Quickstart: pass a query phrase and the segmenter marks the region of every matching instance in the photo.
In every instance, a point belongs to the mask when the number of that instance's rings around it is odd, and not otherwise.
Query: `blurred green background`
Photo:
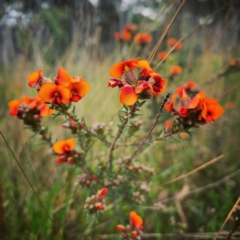
[[[191,80],[195,81],[200,89],[206,92],[209,98],[217,98],[226,111],[218,121],[194,130],[193,138],[189,137],[180,141],[170,140],[147,146],[138,158],[139,162],[154,168],[155,173],[151,178],[145,179],[151,189],[150,193],[145,195],[145,202],[138,204],[131,200],[121,200],[119,195],[110,190],[105,200],[109,207],[99,217],[98,223],[87,217],[83,207],[87,197],[95,193],[101,187],[83,187],[76,182],[81,170],[67,164],[57,165],[51,151],[46,145],[42,145],[39,137],[30,138],[33,134],[25,128],[21,121],[8,115],[7,102],[25,96],[35,96],[37,92],[26,85],[29,73],[44,68],[44,75],[54,79],[61,65],[73,76],[79,75],[91,84],[91,90],[86,97],[76,104],[77,113],[85,118],[89,127],[96,122],[118,123],[116,115],[121,106],[118,97],[118,89],[107,88],[109,69],[114,63],[138,57],[147,59],[166,26],[182,1],[158,0],[42,0],[1,0],[0,5],[0,128],[55,223],[51,223],[29,186],[2,138],[0,142],[1,159],[0,164],[0,239],[119,239],[114,225],[128,223],[129,211],[137,211],[144,221],[144,233],[151,233],[156,235],[147,235],[142,239],[213,239],[214,233],[218,231],[240,194],[239,188],[240,174],[240,120],[239,64],[224,76],[208,81],[230,64],[230,60],[240,58],[240,1],[233,1],[217,15],[210,19],[206,25],[184,41],[182,49],[172,54],[170,60],[155,69],[168,81],[171,65],[182,66],[183,72],[167,85],[167,91],[174,95],[175,88]],[[185,36],[208,16],[228,2],[227,0],[188,0],[161,45],[158,51],[168,51],[167,39]],[[145,47],[137,46],[133,41],[121,44],[114,40],[114,32],[121,31],[126,23],[137,23],[137,32],[149,32],[153,37],[153,41]],[[145,104],[142,110],[144,124],[138,136],[142,135],[149,128],[156,114],[156,109],[165,94]],[[188,172],[218,156],[225,155],[222,159],[187,178],[165,186],[160,185]],[[101,143],[96,142],[92,147],[88,162],[94,174],[98,158],[107,151]],[[54,138],[63,139],[70,136],[69,132],[61,127],[61,120],[51,121],[49,117],[44,123],[52,129]],[[171,117],[165,111],[156,130],[161,130],[164,126],[164,121]],[[229,221],[224,230],[232,231],[233,225]],[[116,152],[117,156],[124,157],[122,149]],[[159,59],[155,58],[151,67],[158,65]],[[188,232],[196,235],[189,237]],[[132,148],[124,154],[129,154]]]

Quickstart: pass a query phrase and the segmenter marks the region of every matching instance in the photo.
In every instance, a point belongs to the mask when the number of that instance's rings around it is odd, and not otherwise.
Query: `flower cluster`
[[[118,231],[122,232],[122,239],[126,240],[137,239],[141,239],[140,235],[143,228],[143,221],[142,219],[136,212],[132,211],[130,213],[130,225],[126,226],[122,225],[117,225],[116,228]]]
[[[125,42],[129,42],[132,38],[132,33],[136,30],[137,26],[136,24],[126,24],[123,29],[121,33],[120,32],[116,32],[114,33],[114,37],[116,41]]]
[[[188,95],[184,87],[178,87],[177,91],[180,98],[180,105],[176,104],[176,100],[177,94],[173,95],[169,103],[164,107],[166,111],[171,112],[175,117],[177,121],[183,128],[183,129],[187,129],[193,127],[197,127],[208,122],[214,121],[220,117],[223,114],[224,110],[221,105],[218,104],[216,99],[205,98],[205,93],[201,91],[195,95],[192,99]]]
[[[152,69],[149,65],[148,61],[144,60],[139,60],[139,58],[134,59],[114,64],[110,70],[110,74],[113,78],[109,79],[108,86],[113,88],[117,86],[120,88],[120,101],[122,104],[130,106],[135,104],[139,99],[145,99],[150,98],[153,96],[158,96],[163,90],[165,83],[166,85],[166,80],[163,80],[160,74],[156,73],[156,71]],[[137,78],[132,71],[137,67],[141,69],[141,70]]]
[[[10,110],[9,113],[12,116],[16,116],[20,119],[23,119],[24,123],[25,124],[31,126],[36,130],[40,127],[40,122],[42,117],[44,117],[49,116],[55,112],[55,110],[49,109],[47,104],[46,104],[38,97],[32,97],[34,98],[28,97],[22,97],[21,99],[17,100],[13,100],[8,103],[8,106]]]
[[[84,207],[89,210],[89,213],[95,213],[104,209],[107,206],[104,203],[104,197],[108,191],[108,189],[106,188],[102,188],[104,189],[99,190],[96,195],[92,195],[92,196],[87,198]]]
[[[55,105],[68,104],[72,102],[78,102],[82,98],[88,93],[90,89],[90,85],[82,78],[77,76],[73,77],[62,67],[60,67],[54,82],[47,78],[42,75],[42,69],[37,71],[30,74],[28,78],[28,84],[30,87],[34,87],[39,91],[38,94],[41,99],[45,102],[51,103]]]
[[[52,148],[54,152],[58,154],[58,158],[56,160],[57,163],[68,162],[68,163],[72,163],[74,160],[75,159],[79,158],[79,157],[81,154],[74,150],[75,142],[74,138],[69,138],[71,139],[64,140],[60,140],[55,143]]]

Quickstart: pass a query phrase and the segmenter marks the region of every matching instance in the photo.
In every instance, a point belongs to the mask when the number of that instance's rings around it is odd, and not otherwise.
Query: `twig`
[[[120,137],[123,131],[123,130],[128,122],[130,116],[135,112],[136,108],[136,105],[137,104],[133,105],[130,112],[123,122],[119,129],[118,130],[118,131],[109,148],[108,156],[110,167],[109,165],[110,169],[111,172],[112,166],[112,160],[113,162],[112,156],[113,150],[114,150],[117,139]]]
[[[239,197],[232,208],[225,220],[218,232],[216,234],[214,238],[214,240],[216,240],[220,231],[223,229],[227,221],[228,221],[236,207],[240,201],[240,197]],[[230,232],[227,239],[231,239],[228,237],[232,237],[231,236],[236,230],[237,229],[232,229],[234,230]]]
[[[155,46],[150,54],[149,58],[148,59],[149,64],[151,63],[155,56],[163,40],[173,23],[181,10],[185,4],[187,0],[183,0],[175,15],[173,17],[171,21],[163,33]]]
[[[155,67],[155,69],[161,65],[169,55],[175,48],[178,44],[189,37],[193,34],[199,29],[207,24],[209,20],[210,19],[222,11],[226,7],[234,1],[235,0],[231,0],[233,1],[230,1],[225,4],[220,8],[217,10],[212,14],[206,18],[204,22],[200,24],[196,27],[188,34],[185,36],[184,36],[178,40],[174,46],[170,49],[164,57]]]
[[[152,132],[156,125],[162,113],[162,111],[164,107],[164,106],[168,100],[170,96],[170,93],[168,93],[164,99],[161,105],[160,106],[158,113],[154,122],[150,129],[143,139],[139,144],[134,152],[131,156],[128,161],[129,162],[133,159],[140,149],[145,143],[148,138]]]

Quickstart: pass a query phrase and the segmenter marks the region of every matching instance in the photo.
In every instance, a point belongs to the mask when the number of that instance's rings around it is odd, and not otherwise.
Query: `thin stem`
[[[111,144],[109,148],[108,156],[110,167],[110,172],[112,168],[112,162],[113,160],[112,155],[114,148],[115,150],[115,145],[117,140],[121,135],[126,125],[127,124],[130,117],[135,111],[136,109],[136,104],[132,106],[130,113],[126,116],[125,120],[124,120],[119,128],[117,133]]]
[[[38,194],[34,188],[31,182],[27,176],[25,172],[17,158],[14,153],[3,134],[1,130],[0,133],[4,141],[7,146],[7,147],[11,153],[14,159],[21,171],[28,183],[34,194],[37,198],[39,202],[46,214],[48,218],[49,218],[53,225],[54,225],[54,222],[52,218],[49,214],[43,203]]]
[[[173,23],[181,10],[185,4],[187,0],[183,0],[181,4],[176,13],[167,27],[163,33],[155,46],[150,54],[149,59],[148,58],[149,64],[150,64],[154,58],[163,40]]]
[[[160,106],[158,113],[154,122],[150,129],[143,139],[139,144],[134,152],[131,156],[128,161],[129,162],[134,158],[141,148],[146,142],[148,138],[152,132],[156,125],[162,113],[162,111],[164,107],[164,106],[168,100],[170,96],[170,93],[168,93],[164,99],[161,105]]]

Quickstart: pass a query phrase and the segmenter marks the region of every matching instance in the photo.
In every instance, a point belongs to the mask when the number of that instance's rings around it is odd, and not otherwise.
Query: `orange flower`
[[[169,55],[167,55],[167,52],[166,52],[162,51],[164,52],[160,52],[157,54],[157,58],[162,60],[163,58],[165,62],[166,61],[169,59]]]
[[[189,135],[185,132],[180,132],[179,134],[182,139],[184,139],[188,138]]]
[[[143,229],[143,225],[142,227],[143,221],[142,219],[136,212],[132,211],[130,213],[130,222],[133,229],[136,228],[138,230],[139,230]]]
[[[138,64],[139,58],[134,58],[136,59],[132,59],[124,62],[117,63],[112,66],[110,70],[110,75],[113,77],[119,78],[123,75],[125,71],[134,70],[136,67],[137,62]]]
[[[202,101],[203,107],[200,118],[201,117],[207,122],[214,121],[220,117],[224,112],[224,110],[221,105],[219,105],[215,99],[213,99],[203,98]]]
[[[171,74],[174,76],[178,75],[182,72],[182,68],[179,66],[172,66],[171,69]]]
[[[169,38],[167,42],[170,47],[173,47],[177,42],[178,41],[174,38],[170,38],[170,40]],[[174,50],[178,50],[182,48],[182,42],[180,42],[175,46]]]
[[[39,84],[39,80],[40,81],[42,77],[41,72],[44,70],[42,69],[39,70],[35,72],[30,73],[28,77],[28,84],[30,87],[34,87],[35,84]]]
[[[78,82],[72,83],[70,83],[69,87],[68,85],[68,89],[71,91],[72,95],[70,99],[71,101],[76,102],[77,102],[87,94],[90,90],[90,86],[85,80],[78,77],[76,77],[73,79],[79,78]]]
[[[73,150],[75,143],[75,142],[74,138],[69,138],[71,139],[64,140],[60,140],[56,142],[53,146],[53,151],[59,154],[62,154],[71,152]]]
[[[38,93],[39,97],[45,102],[50,102],[50,101],[54,104],[68,104],[72,95],[69,89],[63,86],[54,84],[55,83],[47,83],[43,84]]]
[[[135,43],[140,44],[147,44],[151,42],[152,41],[152,37],[149,33],[143,32],[144,33],[139,33],[135,35],[134,40]]]
[[[127,85],[123,86],[120,90],[120,102],[125,105],[130,106],[136,103],[138,99],[138,97],[135,91],[135,88],[133,86],[129,85]]]

